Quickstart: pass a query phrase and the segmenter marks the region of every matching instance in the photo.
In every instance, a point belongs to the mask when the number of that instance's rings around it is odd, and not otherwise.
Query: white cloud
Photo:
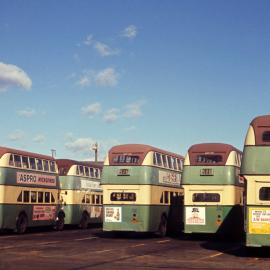
[[[30,108],[28,108],[21,110],[17,111],[17,115],[24,117],[29,118],[35,115],[36,114],[35,110]]]
[[[136,130],[136,127],[135,126],[132,126],[128,127],[124,129],[126,132],[130,132]]]
[[[118,83],[118,74],[115,70],[114,68],[105,68],[105,69],[98,71],[91,70],[89,71],[84,71],[83,73],[77,82],[77,84],[81,86],[82,87],[88,87],[94,84],[95,85],[99,87],[112,87],[117,85]]]
[[[109,47],[109,46],[105,44],[100,42],[96,42],[94,46],[94,47],[98,52],[101,56],[105,57],[106,56],[110,56],[119,54],[119,50],[113,49]]]
[[[103,70],[102,70],[96,74],[95,79],[95,81],[98,86],[102,86],[107,87],[105,86],[111,87],[116,86],[118,83],[118,75],[115,70],[114,68],[107,68]]]
[[[45,142],[46,138],[45,135],[41,134],[36,135],[33,139],[33,141],[37,143],[41,143]]]
[[[134,25],[129,25],[129,26],[125,28],[122,32],[122,36],[127,37],[125,38],[131,39],[135,38],[137,35],[137,27]]]
[[[82,87],[86,87],[91,85],[91,76],[90,76],[86,74],[84,75],[79,79],[78,84]]]
[[[93,41],[94,43],[93,36],[94,35],[88,35],[83,43],[88,46],[92,45]]]
[[[142,114],[142,106],[146,103],[144,102],[146,101],[143,100],[139,101],[126,105],[125,110],[124,116],[128,118],[136,118],[142,116],[143,112]]]
[[[91,138],[80,138],[76,139],[72,139],[74,140],[66,143],[65,144],[65,148],[74,153],[80,152],[84,154],[89,154],[90,156],[90,153],[92,146],[95,142],[96,141]]]
[[[15,130],[14,132],[10,133],[8,137],[10,139],[8,140],[14,141],[18,141],[23,139],[25,135],[25,133],[21,130]]]
[[[95,103],[93,103],[81,108],[81,112],[86,115],[90,117],[91,118],[95,116],[96,115],[101,112],[101,104],[97,102]]]
[[[7,90],[8,88],[14,86],[18,86],[23,88],[29,91],[32,85],[32,82],[28,75],[20,68],[14,65],[8,64],[6,64],[2,62],[0,62],[0,92],[8,91]]]
[[[105,122],[110,123],[115,122],[119,117],[119,109],[113,108],[104,113],[104,117],[103,118]]]

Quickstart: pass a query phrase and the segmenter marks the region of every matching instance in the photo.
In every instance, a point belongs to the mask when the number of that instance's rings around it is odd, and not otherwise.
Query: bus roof
[[[104,162],[85,161],[79,161],[68,159],[57,159],[56,161],[59,171],[59,175],[64,176],[62,175],[66,175],[70,168],[74,165],[81,165],[83,166],[97,168],[102,170]]]
[[[89,167],[102,168],[103,166],[103,162],[85,161],[79,161],[68,159],[56,159],[56,163],[57,163],[59,170],[62,167],[69,168],[73,165],[80,165]]]
[[[142,164],[143,161],[148,152],[152,151],[172,156],[180,159],[184,159],[184,157],[178,154],[174,153],[164,150],[148,145],[140,144],[126,144],[122,145],[118,145],[113,147],[109,150],[109,161],[112,166],[113,164],[113,158],[118,155],[123,154],[130,154],[139,156],[139,164]]]
[[[269,145],[270,143],[269,139],[265,139],[264,134],[266,131],[269,135],[270,129],[270,115],[262,115],[264,116],[259,116],[253,119],[250,124],[253,128],[255,136],[255,141],[256,145]]]
[[[235,151],[241,154],[242,154],[242,152],[233,146],[229,144],[219,143],[202,143],[200,144],[196,144],[191,146],[188,151],[190,162],[191,165],[197,164],[197,158],[198,154],[205,155],[209,155],[218,154],[222,156],[222,161],[219,163],[223,163],[225,164],[230,152]]]
[[[263,116],[259,116],[255,118],[252,120],[251,124],[254,128],[261,127],[270,127],[270,115],[261,115]]]
[[[20,155],[27,156],[35,158],[39,158],[49,160],[56,160],[53,157],[46,155],[30,152],[25,151],[16,149],[9,148],[0,146],[0,156],[1,158],[4,154],[8,153]]]

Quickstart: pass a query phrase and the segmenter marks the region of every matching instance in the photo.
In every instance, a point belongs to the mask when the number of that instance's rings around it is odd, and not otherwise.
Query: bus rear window
[[[135,193],[119,192],[113,192],[110,197],[111,201],[136,201],[136,195]]]
[[[270,131],[267,131],[263,132],[262,138],[263,142],[270,142]]]
[[[208,155],[202,154],[204,155],[197,155],[196,160],[197,163],[201,163],[206,164],[204,163],[213,164],[222,162],[222,156],[220,155],[210,154],[212,155],[206,154]]]
[[[259,191],[259,200],[268,201],[270,201],[270,187],[261,187]]]
[[[137,164],[139,161],[139,156],[133,155],[118,155],[113,158],[113,162],[116,163],[124,163]]]
[[[216,193],[194,193],[192,197],[192,201],[195,202],[220,202],[220,194]]]

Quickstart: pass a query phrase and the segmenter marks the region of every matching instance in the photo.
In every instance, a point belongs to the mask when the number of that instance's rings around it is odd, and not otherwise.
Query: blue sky
[[[144,143],[184,155],[192,144],[204,142],[225,142],[242,149],[246,131],[251,120],[258,115],[269,114],[270,86],[270,1],[215,0],[135,1],[124,0],[104,1],[100,0],[82,1],[0,0],[0,140],[2,145],[50,155],[51,149],[56,149],[58,158],[92,159],[91,144],[99,142],[101,160],[112,145],[127,143]]]

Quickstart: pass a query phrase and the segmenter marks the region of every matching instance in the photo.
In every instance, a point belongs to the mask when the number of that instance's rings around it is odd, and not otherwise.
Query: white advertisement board
[[[186,209],[185,223],[188,225],[204,225],[206,224],[205,219],[205,207],[188,207],[184,208]]]
[[[105,222],[122,222],[122,208],[120,207],[110,207],[106,206],[104,210],[105,210]]]

